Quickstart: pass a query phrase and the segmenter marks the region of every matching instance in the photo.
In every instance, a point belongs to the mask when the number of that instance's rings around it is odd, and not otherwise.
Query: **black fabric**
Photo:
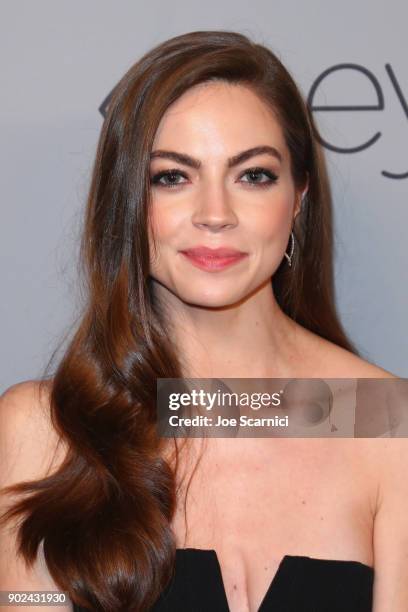
[[[285,554],[257,612],[372,612],[372,599],[374,575],[374,568],[357,561],[320,559],[304,556],[286,555]],[[173,578],[152,608],[150,612],[229,612],[229,608],[216,551],[191,548],[177,549],[175,570]],[[83,612],[82,608],[74,605],[74,612]]]

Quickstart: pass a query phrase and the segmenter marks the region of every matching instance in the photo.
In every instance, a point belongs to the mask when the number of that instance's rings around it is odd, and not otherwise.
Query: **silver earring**
[[[294,253],[295,243],[294,234],[292,229],[290,236],[291,240],[291,245],[290,252],[289,256],[285,251],[285,254],[284,254],[288,261],[288,264],[291,268],[292,264],[292,258]]]

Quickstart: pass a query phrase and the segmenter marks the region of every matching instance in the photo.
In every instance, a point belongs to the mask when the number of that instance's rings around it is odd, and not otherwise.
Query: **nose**
[[[192,216],[192,223],[197,227],[201,229],[208,229],[212,231],[217,231],[235,227],[238,223],[238,218],[232,202],[232,196],[228,194],[224,184],[213,181],[206,184],[200,187],[200,193],[196,195],[194,210]]]

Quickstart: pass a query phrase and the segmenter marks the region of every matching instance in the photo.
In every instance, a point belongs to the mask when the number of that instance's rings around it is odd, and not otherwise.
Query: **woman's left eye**
[[[259,186],[264,187],[268,186],[277,181],[278,177],[272,172],[264,168],[258,167],[246,170],[244,174],[240,177],[249,176],[251,180],[242,182],[247,183],[252,186]],[[266,180],[258,180],[262,175],[266,176]]]

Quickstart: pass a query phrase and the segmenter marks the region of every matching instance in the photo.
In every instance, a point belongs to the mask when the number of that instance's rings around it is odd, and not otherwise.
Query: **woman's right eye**
[[[151,178],[151,184],[167,188],[177,187],[178,185],[183,184],[177,180],[181,177],[183,178],[187,178],[185,174],[176,169],[172,170],[162,171],[158,173]],[[163,182],[162,179],[165,179],[169,182]]]

